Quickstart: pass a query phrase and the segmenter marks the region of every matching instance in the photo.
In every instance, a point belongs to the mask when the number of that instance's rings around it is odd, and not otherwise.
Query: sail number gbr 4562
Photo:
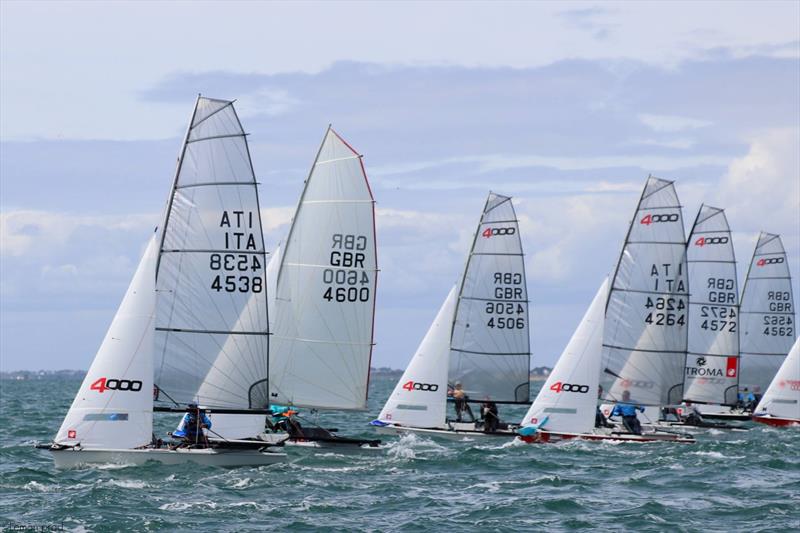
[[[253,231],[254,221],[258,221],[253,211],[226,211],[222,212],[219,226],[224,233],[224,252],[214,253],[209,254],[209,268],[212,278],[210,288],[218,292],[223,292],[259,293],[263,291],[264,283],[262,275],[263,269],[263,258],[258,252],[256,235]]]
[[[331,244],[327,267],[322,271],[323,291],[322,299],[329,302],[369,302],[371,294],[369,274],[365,270],[366,253],[368,242],[366,235],[336,233],[331,236]]]

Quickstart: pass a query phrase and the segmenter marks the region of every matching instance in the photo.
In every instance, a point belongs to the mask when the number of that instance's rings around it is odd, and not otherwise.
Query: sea
[[[577,442],[532,445],[506,441],[439,441],[422,437],[386,437],[379,452],[347,454],[313,453],[288,448],[289,462],[266,467],[226,469],[191,465],[165,466],[156,463],[143,466],[104,465],[56,471],[48,451],[34,448],[35,443],[51,441],[78,388],[80,380],[0,381],[0,531],[212,531],[226,532],[278,530],[317,531],[554,531],[579,530],[646,531],[800,531],[800,428],[779,429],[748,423],[746,432],[699,431],[696,445]],[[372,379],[368,412],[302,414],[346,435],[376,438],[369,425],[395,385],[390,376]],[[158,414],[157,433],[164,434],[176,425],[178,415]],[[526,410],[521,406],[500,406],[501,418],[518,421]]]

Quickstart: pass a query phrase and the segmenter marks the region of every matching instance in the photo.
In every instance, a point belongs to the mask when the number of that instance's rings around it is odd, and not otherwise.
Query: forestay
[[[206,406],[226,408],[264,408],[268,403],[268,324],[265,273],[266,261],[256,182],[244,133],[231,101],[198,97],[179,161],[174,184],[164,217],[156,282],[157,293],[155,374],[159,400],[183,404],[194,401]]]
[[[740,388],[746,387],[756,394],[763,393],[778,369],[795,340],[796,330],[793,295],[789,266],[784,248],[778,235],[761,232],[750,264],[741,299],[741,332],[740,351],[741,355]]]
[[[736,264],[731,233],[724,210],[704,205],[700,209],[687,242],[687,256],[689,287],[688,342],[684,381],[684,400],[702,403],[733,405],[737,402],[739,338],[739,308]]]
[[[373,340],[373,322],[377,269],[374,222],[374,203],[360,156],[329,127],[307,180],[285,245],[277,279],[270,373],[272,401],[300,406],[333,409],[366,409],[367,389]]]
[[[449,375],[450,384],[461,383],[464,391],[471,399],[480,401],[487,397],[496,402],[529,403],[529,372],[530,350],[528,304],[524,260],[517,218],[510,198],[490,192],[474,238],[461,283],[452,333]]]
[[[382,410],[378,418],[380,422],[427,428],[444,427],[446,421],[448,358],[450,339],[457,298],[457,287],[453,286],[412,359]]]
[[[152,437],[153,339],[153,324],[155,308],[154,274],[158,243],[154,235],[147,247],[124,297],[88,372],[53,442],[63,445],[81,444],[85,448],[134,448],[148,444]]]
[[[521,423],[522,426],[536,426],[546,419],[546,423],[540,427],[547,431],[573,433],[589,433],[593,429],[597,407],[598,378],[600,369],[605,308],[608,291],[608,278],[601,285],[585,314],[548,378]]]
[[[632,400],[645,405],[675,404],[681,401],[684,363],[687,344],[686,327],[687,301],[685,238],[680,204],[673,183],[650,176],[647,181],[628,232],[612,282],[606,310],[601,383],[607,401],[620,401],[625,390],[629,390]]]
[[[775,417],[800,421],[800,341],[796,341],[758,405],[755,414],[762,415],[767,414]]]

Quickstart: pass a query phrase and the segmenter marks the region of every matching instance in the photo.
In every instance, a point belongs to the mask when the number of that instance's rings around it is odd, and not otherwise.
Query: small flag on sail
[[[737,375],[737,365],[738,357],[728,357],[727,359],[726,376],[730,378],[735,378]]]

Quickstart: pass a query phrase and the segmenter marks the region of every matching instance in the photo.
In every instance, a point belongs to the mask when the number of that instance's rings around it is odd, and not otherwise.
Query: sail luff
[[[169,216],[174,200],[180,174],[187,148],[189,136],[191,132],[196,115],[201,96],[199,93],[196,98],[195,105],[184,136],[175,172],[174,174],[172,187],[169,196],[162,218],[162,222],[159,227],[160,231],[160,235],[154,275],[157,281],[164,242],[166,235],[166,226],[169,220]]]

